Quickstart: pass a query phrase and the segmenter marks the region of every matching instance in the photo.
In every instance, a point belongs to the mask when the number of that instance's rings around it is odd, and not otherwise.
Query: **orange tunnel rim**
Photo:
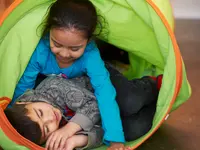
[[[1,17],[0,15],[0,27],[2,25],[4,21],[9,15],[19,4],[23,2],[23,0],[14,0],[14,2],[6,9],[2,15]]]
[[[174,46],[174,52],[176,60],[176,82],[174,94],[172,99],[170,103],[170,105],[167,111],[167,112],[161,121],[153,130],[149,135],[144,138],[141,142],[136,145],[130,148],[132,149],[136,149],[138,147],[153,135],[159,128],[165,120],[166,116],[169,114],[172,107],[180,90],[182,83],[182,60],[179,48],[177,44],[176,39],[174,33],[171,28],[167,20],[160,10],[152,0],[146,0],[149,5],[153,8],[160,18],[165,26],[171,38],[173,46]]]

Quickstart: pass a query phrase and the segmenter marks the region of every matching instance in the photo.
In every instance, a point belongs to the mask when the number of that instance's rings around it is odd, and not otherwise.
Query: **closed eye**
[[[49,132],[49,128],[46,126],[44,126],[44,132],[45,138],[47,136]]]
[[[43,115],[43,112],[40,108],[39,111],[40,117],[44,116]]]
[[[58,48],[62,47],[63,46],[51,38],[52,42],[53,40],[54,46],[56,46]]]
[[[61,48],[63,46],[59,44],[55,42],[54,42],[54,44],[57,48]]]
[[[77,51],[84,46],[81,46],[83,45],[79,46],[73,46],[69,48],[73,51]]]
[[[35,112],[38,117],[39,119],[40,117],[39,110],[38,112],[35,108],[34,110]]]

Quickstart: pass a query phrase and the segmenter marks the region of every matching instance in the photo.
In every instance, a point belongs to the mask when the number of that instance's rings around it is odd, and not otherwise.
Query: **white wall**
[[[200,19],[200,0],[170,0],[174,10],[174,14],[176,18],[184,18],[188,19],[186,18],[193,19]]]

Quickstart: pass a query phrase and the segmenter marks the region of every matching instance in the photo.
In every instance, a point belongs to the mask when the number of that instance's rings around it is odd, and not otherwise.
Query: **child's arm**
[[[81,128],[85,131],[90,131],[94,126],[96,124],[100,121],[100,114],[97,103],[95,96],[93,94],[91,95],[85,95],[83,96],[82,105],[76,110],[76,114],[71,118],[70,122],[73,122],[81,126]],[[77,102],[73,103],[71,104],[73,105],[77,104],[75,103]],[[91,92],[87,91],[85,92],[89,92],[89,93]],[[84,89],[83,90],[84,92]]]
[[[60,149],[64,148],[65,144],[70,137],[71,137],[77,133],[77,132],[82,130],[80,126],[78,124],[71,122],[68,123],[64,126],[51,134],[48,138],[47,142],[46,143],[46,148],[49,149],[56,149],[60,148]]]
[[[87,145],[88,141],[88,136],[83,134],[79,135],[75,135],[69,138],[66,142],[64,146],[60,145],[62,146],[59,146],[64,148],[60,150],[73,150],[77,148],[78,149],[83,150],[87,148],[83,148]]]
[[[100,121],[100,115],[97,104],[95,96],[91,93],[91,96],[90,94],[84,95],[82,95],[82,101],[80,102],[81,104],[77,110],[76,109],[76,113],[65,126],[60,129],[56,131],[49,137],[47,142],[46,144],[46,148],[51,149],[57,149],[59,145],[63,145],[59,148],[65,147],[64,146],[68,139],[74,135],[79,131],[83,130],[85,131],[89,131],[93,128],[96,123]],[[73,100],[77,98],[75,97],[71,100],[68,96],[68,101],[70,101],[68,108],[72,107],[77,104],[77,102]],[[90,92],[84,89],[82,89],[83,94],[90,93]],[[75,88],[77,87],[72,87]]]
[[[122,126],[122,124],[120,116],[119,108],[115,99],[116,97],[116,93],[115,89],[112,84],[110,78],[109,73],[105,67],[103,60],[101,59],[99,51],[94,42],[89,44],[92,49],[85,61],[85,66],[87,74],[90,77],[91,83],[95,91],[95,95],[97,99],[101,115],[103,128],[105,132],[104,138],[104,142],[108,144],[110,144],[107,142],[125,142],[124,134]]]

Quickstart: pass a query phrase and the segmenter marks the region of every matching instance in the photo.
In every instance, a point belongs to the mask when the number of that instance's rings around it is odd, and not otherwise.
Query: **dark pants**
[[[158,96],[158,91],[156,83],[152,78],[146,77],[139,79],[130,80],[130,81],[122,75],[122,74],[112,67],[106,63],[106,67],[110,73],[110,79],[116,90],[117,95],[116,99],[119,106],[124,130],[125,136],[126,141],[131,141],[136,139],[142,136],[148,132],[151,129],[154,116],[156,109],[156,104]]]

